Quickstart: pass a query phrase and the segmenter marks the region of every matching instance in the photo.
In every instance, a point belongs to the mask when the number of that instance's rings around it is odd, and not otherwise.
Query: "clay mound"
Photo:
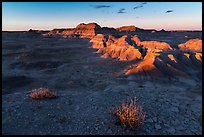
[[[61,35],[62,32],[66,30],[67,29],[55,29],[51,30],[49,33],[48,31],[48,35]]]
[[[109,58],[110,57],[108,53],[106,53],[101,56],[101,57],[105,59]]]
[[[170,60],[176,63],[177,63],[176,59],[175,58],[172,54],[169,54],[168,57]]]
[[[26,32],[26,36],[29,37],[37,37],[45,34],[49,32],[49,31],[36,30],[30,29]]]
[[[183,68],[187,70],[192,70],[192,68],[196,68],[196,66],[195,66],[190,58],[190,54],[188,53],[183,52],[185,53],[180,52],[182,53],[178,53],[177,56],[177,60],[178,58],[177,62],[181,65],[182,65]]]
[[[184,71],[185,70],[182,65],[180,65],[178,60],[175,54],[170,54],[172,53],[168,54],[161,54],[159,58],[162,60],[165,60],[166,63],[179,70]]]
[[[98,49],[100,49],[96,52],[102,54],[102,56],[103,58],[107,56],[108,55],[112,58],[117,59],[121,61],[128,61],[136,59],[140,59],[142,58],[142,54],[140,53],[139,49],[135,49],[133,45],[132,47],[134,41],[132,41],[130,37],[126,36],[127,35],[120,37],[122,38],[116,38],[111,35],[105,36],[103,34],[99,34],[92,38],[90,42],[94,42],[93,43],[92,47]]]
[[[202,53],[195,53],[195,55],[196,59],[202,62]]]
[[[93,43],[92,45],[92,48],[94,48],[98,49],[106,47],[105,41],[106,42],[107,41],[107,37],[102,34],[98,34],[89,41]]]
[[[189,57],[194,64],[198,67],[202,67],[202,53],[191,53]]]
[[[102,32],[102,28],[97,24],[96,23],[92,23],[84,24],[86,23],[82,23],[78,25],[77,24],[76,28],[62,29],[54,29],[46,34],[49,35],[66,35],[71,37],[74,36],[72,37],[88,38],[92,38],[97,34],[101,33]]]
[[[162,29],[158,32],[167,32],[163,29]]]
[[[125,75],[136,74],[137,74],[137,76],[141,78],[145,77],[149,78],[150,77],[158,77],[158,78],[163,76],[162,72],[158,70],[154,64],[155,59],[156,55],[155,53],[149,52],[148,53],[145,57],[145,59],[138,63],[133,65],[128,66],[127,69],[124,70],[125,74]]]
[[[202,40],[198,39],[192,39],[188,40],[186,43],[180,44],[178,45],[179,49],[184,50],[190,50],[195,51],[202,52]]]
[[[118,39],[111,35],[108,35],[108,38],[106,42],[106,46],[109,46],[113,44],[113,43]]]
[[[155,58],[155,60],[154,64],[157,68],[158,69],[166,76],[172,77],[176,77],[180,76],[183,77],[187,77],[188,75],[184,72],[182,72],[184,71],[179,69],[182,69],[177,67],[176,69],[175,65],[170,63],[166,60],[161,58],[161,56],[159,56]]]
[[[69,28],[71,29],[67,29],[61,32],[61,34],[66,35],[73,35],[75,30],[74,28]]]
[[[86,23],[82,23],[76,26],[76,30],[83,29],[81,30],[86,29],[101,29],[101,27],[96,23],[92,23],[84,24]]]
[[[86,24],[82,23],[80,24],[75,28],[75,32],[73,33],[78,34],[79,34],[81,38],[92,38],[96,35],[102,32],[101,28],[98,24],[94,23],[90,23]]]
[[[175,51],[171,53],[168,53],[168,56],[163,53],[161,53],[163,54],[159,57],[163,59],[161,60],[165,60],[169,62],[168,63],[172,65],[176,68],[184,71],[189,70],[196,69],[202,65],[202,53],[198,53],[190,52],[181,51],[177,50],[179,51]]]
[[[142,56],[139,50],[134,48],[135,47],[131,46],[132,44],[132,40],[127,36],[126,35],[121,37],[117,39],[111,35],[108,35],[104,40],[104,36],[100,34],[100,35],[97,36],[98,39],[94,39],[97,44],[97,40],[101,41],[99,43],[99,44],[92,45],[95,47],[102,47],[101,49],[96,52],[103,54],[108,53],[109,56],[115,59],[119,59],[121,61],[125,61],[137,59],[141,59],[142,57]],[[106,47],[104,46],[97,46],[100,44],[104,43],[104,42],[106,39],[106,44],[105,42]]]
[[[183,57],[185,57],[184,53],[181,58],[179,55],[175,54],[163,53],[159,54],[150,50],[148,50],[148,52],[144,59],[140,62],[136,64],[128,66],[124,71],[125,75],[135,74],[141,78],[142,77],[153,78],[168,77],[189,77],[189,73],[191,75],[192,73],[187,71],[188,69],[186,65],[184,64],[187,62],[191,62],[192,64],[192,60],[183,59]],[[196,61],[197,65],[199,65],[198,61],[197,63]]]
[[[137,31],[135,30],[140,29],[134,26],[135,25],[131,25],[129,26],[123,26],[116,29],[119,31]]]
[[[39,33],[39,30],[36,30],[30,29],[29,28],[28,33]]]
[[[113,59],[114,57],[114,59],[119,57],[120,56],[120,52],[123,50],[125,50],[125,48],[119,47],[118,48],[116,44],[111,44],[111,45],[105,48],[105,53],[108,53]]]
[[[133,48],[135,47],[129,46],[126,50],[122,50],[120,53],[120,56],[118,57],[120,61],[130,61],[136,59],[141,59],[142,57],[142,56],[138,49]]]
[[[165,42],[151,41],[142,41],[141,43],[140,41],[140,46],[142,46],[146,48],[152,49],[165,50],[172,50],[172,48],[169,44]]]
[[[99,50],[95,53],[104,54],[106,53],[106,48],[102,48],[98,49]]]
[[[83,28],[87,25],[85,23],[81,23],[76,26],[76,28],[80,29],[78,28]]]
[[[131,38],[126,35],[125,35],[121,37],[114,42],[117,46],[123,47],[127,47],[132,45],[133,44]]]
[[[140,46],[141,44],[141,42],[139,38],[135,35],[132,37],[131,36],[131,40],[134,41],[137,46]]]
[[[111,58],[115,59],[119,59],[121,61],[130,61],[136,59],[141,59],[142,57],[142,56],[138,49],[135,49],[135,48],[131,46],[127,47],[121,47],[114,44],[110,45],[112,46],[108,46],[104,48],[101,48],[96,52],[101,54],[105,54],[107,53]]]

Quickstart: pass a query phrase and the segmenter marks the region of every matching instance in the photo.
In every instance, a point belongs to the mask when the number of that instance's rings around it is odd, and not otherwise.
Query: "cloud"
[[[169,13],[173,12],[173,10],[168,10],[164,13]]]
[[[106,5],[89,5],[92,7],[97,8],[95,9],[104,8],[110,8],[112,6]]]
[[[135,9],[142,8],[144,6],[142,5],[138,6],[137,6],[132,9]]]
[[[133,8],[134,9],[138,9],[144,7],[145,4],[147,4],[147,2],[144,2],[139,5]]]
[[[116,13],[127,13],[123,11],[126,9],[122,8]]]

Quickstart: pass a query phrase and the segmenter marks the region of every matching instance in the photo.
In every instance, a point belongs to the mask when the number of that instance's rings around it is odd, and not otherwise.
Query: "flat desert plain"
[[[92,134],[107,135],[163,135],[170,134],[179,135],[202,134],[202,51],[183,51],[177,46],[186,42],[191,39],[202,39],[202,32],[164,32],[138,32],[137,35],[140,39],[139,44],[136,36],[126,34],[116,37],[99,34],[91,38],[69,37],[64,37],[56,35],[50,35],[46,32],[37,33],[33,32],[2,32],[2,134],[53,134],[62,135],[67,134],[71,135],[75,134],[86,135]],[[137,98],[137,103],[141,105],[143,110],[146,114],[145,120],[141,129],[137,130],[132,130],[121,125],[112,113],[112,108],[121,105],[122,101],[130,99],[135,97]],[[52,99],[33,100],[29,96],[29,91],[40,88],[44,87],[56,92],[58,98]],[[159,49],[155,50],[149,50],[153,44],[148,44],[148,41],[158,41],[167,43],[171,46],[166,45],[167,50]],[[147,52],[145,52],[137,46],[141,44]],[[114,47],[124,47],[119,49]],[[131,38],[131,42],[127,41]]]

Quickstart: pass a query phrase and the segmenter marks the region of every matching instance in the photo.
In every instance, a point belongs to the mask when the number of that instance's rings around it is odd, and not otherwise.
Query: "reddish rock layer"
[[[171,46],[167,43],[165,42],[151,41],[143,41],[139,43],[139,46],[142,46],[149,49],[153,49],[164,50],[172,50]]]
[[[55,34],[64,35],[74,35],[72,36],[76,35],[80,37],[81,38],[91,38],[97,34],[102,32],[101,28],[98,24],[94,23],[90,23],[86,24],[82,23],[78,25],[76,26],[78,27],[71,29],[55,29],[49,32],[48,35],[57,35]]]
[[[137,29],[138,28],[132,25],[130,26],[123,26],[116,29],[119,31],[136,31]]]
[[[195,51],[202,52],[202,40],[198,39],[192,39],[188,40],[186,43],[180,44],[178,45],[179,49],[184,50],[190,50]]]

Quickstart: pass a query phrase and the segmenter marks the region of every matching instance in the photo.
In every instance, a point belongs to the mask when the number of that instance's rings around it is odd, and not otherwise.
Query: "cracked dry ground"
[[[102,59],[100,55],[96,54],[94,49],[90,48],[90,44],[88,39],[70,39],[56,38],[30,37],[25,34],[9,33],[3,33],[2,62],[2,72],[3,76],[2,81],[2,133],[6,134],[97,134],[103,135],[104,134],[131,134],[186,134],[202,134],[202,82],[196,82],[192,80],[180,81],[158,81],[141,79],[137,80],[126,76],[120,75],[121,71],[129,64],[134,62],[121,62],[111,59]],[[120,105],[122,101],[128,98],[133,98],[135,95],[138,99],[147,115],[143,128],[135,131],[123,128],[115,119],[111,112],[111,107]],[[28,97],[28,92],[34,88],[47,87],[57,92],[58,98],[50,100],[33,100]]]

